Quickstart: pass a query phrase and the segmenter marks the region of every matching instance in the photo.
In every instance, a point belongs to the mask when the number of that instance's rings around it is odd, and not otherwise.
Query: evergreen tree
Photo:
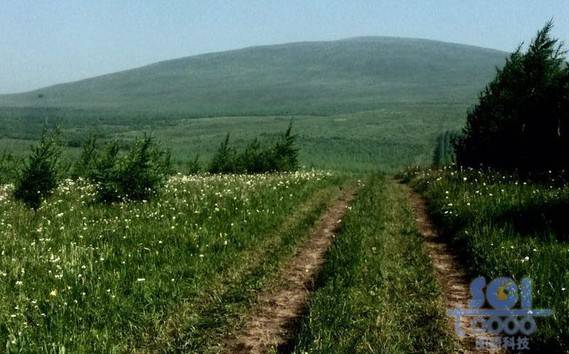
[[[289,171],[294,171],[298,169],[298,150],[296,147],[296,142],[297,136],[292,133],[292,121],[286,131],[275,144],[273,149],[274,159],[271,170],[284,172]]]
[[[57,186],[59,177],[58,172],[58,163],[61,152],[59,145],[58,132],[48,134],[45,130],[38,145],[32,147],[32,152],[25,162],[17,178],[15,186],[14,197],[23,202],[30,208],[37,209],[40,207],[42,200],[49,196]]]
[[[252,173],[250,174],[261,173],[268,171],[267,151],[263,150],[259,141],[256,137],[247,146],[243,152],[238,156],[239,172]]]
[[[551,37],[552,22],[539,31],[524,54],[520,46],[507,60],[503,68],[498,70],[495,79],[482,91],[478,103],[468,115],[467,123],[462,136],[455,141],[455,150],[457,162],[462,165],[475,166],[483,165],[493,167],[518,170],[524,172],[566,168],[568,161],[563,149],[567,149],[567,122],[568,116],[567,105],[569,88],[567,66],[562,45]]]
[[[236,153],[234,149],[229,146],[230,135],[228,133],[225,138],[219,147],[214,156],[210,164],[208,171],[211,173],[237,173],[237,164]]]
[[[202,168],[200,161],[200,157],[201,156],[197,155],[189,162],[188,163],[187,168],[187,172],[190,174],[196,174],[200,172]]]
[[[72,173],[72,177],[76,178],[79,177],[86,177],[90,175],[94,167],[94,165],[98,157],[97,146],[97,141],[96,136],[90,135],[86,143],[82,147],[82,151],[78,161],[74,164]]]
[[[96,184],[99,200],[107,203],[125,200],[141,201],[149,199],[156,195],[159,189],[164,183],[171,172],[171,161],[169,152],[160,150],[151,136],[146,136],[136,141],[126,154],[119,156],[120,146],[116,141],[108,145],[105,152],[96,160],[88,178]]]
[[[88,179],[95,183],[97,189],[98,199],[103,202],[113,202],[120,199],[120,193],[117,181],[118,181],[118,171],[117,167],[118,163],[119,145],[117,141],[114,141],[107,145],[105,150],[102,155],[97,158],[94,163],[94,167],[87,175]]]

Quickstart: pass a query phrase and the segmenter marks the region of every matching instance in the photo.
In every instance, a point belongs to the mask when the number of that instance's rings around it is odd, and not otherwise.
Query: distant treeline
[[[527,173],[569,169],[569,68],[563,46],[558,40],[551,37],[552,22],[540,30],[525,52],[520,47],[511,54],[504,67],[498,71],[495,78],[480,95],[479,102],[467,116],[467,124],[462,134],[454,143],[457,164],[474,167],[486,166],[494,168],[512,170]]]

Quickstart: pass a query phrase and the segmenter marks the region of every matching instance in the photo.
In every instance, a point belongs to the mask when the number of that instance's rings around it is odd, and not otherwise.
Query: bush
[[[292,134],[292,123],[290,123],[286,131],[275,144],[269,161],[271,166],[271,170],[282,172],[294,171],[298,169],[298,150],[295,146],[297,136]]]
[[[124,200],[142,201],[152,198],[163,184],[171,170],[170,152],[160,150],[151,136],[145,136],[138,140],[125,155],[119,156],[119,144],[114,142],[107,146],[105,153],[100,157],[96,159],[93,170],[89,174],[88,178],[94,182],[97,186],[98,197],[100,201],[108,203]]]
[[[91,135],[88,139],[86,143],[82,146],[82,151],[78,161],[74,164],[72,173],[72,177],[76,178],[79,177],[86,177],[90,175],[95,167],[95,163],[97,159],[97,140],[95,136]]]
[[[249,173],[251,174],[267,172],[270,168],[268,160],[269,160],[268,151],[262,149],[260,143],[258,139],[254,139],[250,144],[248,144],[244,151],[238,155],[237,159],[238,167],[238,171],[242,173]]]
[[[297,136],[292,134],[292,122],[285,133],[276,140],[273,145],[264,149],[257,138],[250,142],[242,152],[237,153],[234,148],[229,146],[229,133],[225,138],[213,158],[208,171],[211,173],[252,173],[250,174],[273,172],[283,172],[294,171],[298,169],[298,150],[295,145]]]
[[[106,146],[104,153],[94,161],[93,169],[89,171],[87,175],[88,179],[96,184],[97,188],[98,200],[105,202],[111,202],[120,200],[120,190],[118,186],[118,160],[119,146],[118,142],[114,141]]]
[[[214,156],[210,164],[208,171],[211,173],[236,173],[238,169],[237,162],[236,153],[234,149],[229,146],[230,135],[228,133],[225,138],[219,147]]]
[[[187,172],[190,174],[196,174],[200,172],[201,172],[202,168],[200,161],[200,157],[201,156],[197,155],[193,158],[195,159],[190,160],[187,165]]]
[[[56,187],[58,182],[58,161],[61,153],[58,142],[58,133],[48,134],[44,132],[38,145],[32,147],[32,152],[25,162],[22,169],[18,175],[15,185],[14,197],[23,202],[29,207],[33,209],[38,209],[43,199],[50,195]]]

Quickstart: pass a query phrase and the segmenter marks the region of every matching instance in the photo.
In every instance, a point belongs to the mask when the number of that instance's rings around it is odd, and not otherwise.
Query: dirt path
[[[425,200],[417,193],[407,187],[411,204],[414,211],[419,232],[424,236],[427,249],[436,271],[436,276],[443,293],[446,308],[466,308],[470,299],[469,282],[462,265],[453,249],[449,246],[447,241],[436,233],[435,229],[428,215]],[[475,336],[470,326],[466,317],[462,317],[461,326],[464,331],[465,335],[460,341],[463,353],[498,353],[501,351],[482,351],[476,349],[475,340]],[[454,319],[449,318],[449,322],[450,330],[454,332]],[[480,338],[480,334],[476,335]]]
[[[310,236],[300,248],[295,255],[281,270],[278,275],[277,288],[266,290],[259,295],[256,306],[240,331],[233,337],[226,339],[224,353],[263,353],[272,348],[277,348],[286,344],[294,333],[294,325],[304,310],[316,276],[324,261],[325,253],[331,244],[333,237],[350,202],[354,197],[354,189],[350,188],[343,191],[341,197],[332,204],[313,229]]]

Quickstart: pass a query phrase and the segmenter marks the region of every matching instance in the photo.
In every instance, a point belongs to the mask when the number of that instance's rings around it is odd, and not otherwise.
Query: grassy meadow
[[[246,176],[175,176],[170,179],[160,197],[148,202],[115,204],[108,206],[93,203],[93,187],[83,181],[65,181],[48,201],[35,213],[7,196],[10,186],[3,187],[0,202],[0,227],[3,238],[0,261],[0,294],[4,300],[0,308],[0,339],[7,352],[54,352],[195,351],[206,351],[226,329],[237,323],[256,289],[263,286],[277,267],[280,260],[286,257],[335,195],[342,178],[319,172],[300,172],[291,174]]]
[[[137,125],[135,115],[118,115],[113,119],[105,115],[98,116],[93,113],[64,110],[0,110],[0,124],[4,124],[0,141],[0,151],[8,151],[19,156],[27,154],[30,145],[38,139],[46,122],[52,127],[58,126],[62,133],[66,156],[70,159],[77,158],[81,146],[91,133],[99,135],[102,141],[117,140],[126,147],[144,133],[152,133],[160,142],[162,146],[170,149],[176,169],[183,172],[187,170],[189,162],[198,157],[204,168],[227,133],[231,133],[231,141],[234,146],[241,148],[255,137],[269,141],[283,132],[291,121],[294,125],[293,132],[298,135],[297,143],[300,150],[300,161],[303,167],[356,172],[366,172],[379,170],[395,171],[409,165],[429,165],[433,158],[433,148],[439,134],[450,129],[457,129],[463,124],[462,117],[468,106],[464,104],[390,104],[379,110],[325,116],[242,116],[189,118],[175,117],[168,119],[158,116],[154,118],[143,116]]]
[[[537,352],[569,352],[569,270],[569,224],[567,218],[569,207],[569,188],[563,178],[552,174],[545,182],[535,183],[523,180],[508,174],[467,169],[446,168],[438,170],[420,170],[409,172],[407,176],[411,183],[428,198],[432,214],[441,231],[459,250],[472,278],[482,275],[489,279],[504,276],[510,276],[517,281],[524,277],[533,279],[534,308],[551,308],[554,312],[553,318],[537,319],[538,332],[530,339],[530,348]]]

